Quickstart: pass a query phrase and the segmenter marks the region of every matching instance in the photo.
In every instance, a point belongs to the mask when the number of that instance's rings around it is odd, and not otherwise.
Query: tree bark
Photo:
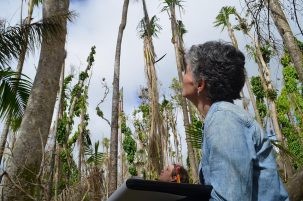
[[[127,20],[127,14],[128,10],[129,0],[124,0],[121,23],[120,23],[117,40],[115,56],[113,83],[112,109],[111,126],[110,150],[110,154],[109,177],[110,178],[109,185],[109,195],[110,195],[116,190],[117,186],[117,179],[118,147],[118,118],[119,96],[119,92],[120,70],[120,62],[121,48],[124,29],[125,29]]]
[[[283,11],[280,3],[279,0],[267,0],[264,2],[266,2],[270,10],[272,18],[279,32],[288,51],[292,60],[298,75],[300,81],[303,85],[303,57],[298,45],[295,39],[295,37],[292,31],[285,15]]]
[[[37,180],[37,175],[39,171],[43,155],[44,149],[48,136],[57,94],[59,87],[60,74],[65,55],[66,25],[66,20],[62,20],[58,25],[61,31],[56,37],[48,38],[48,41],[42,40],[40,58],[37,73],[34,81],[32,90],[30,95],[25,113],[21,124],[18,138],[16,141],[16,145],[12,151],[12,157],[8,162],[6,168],[6,175],[3,180],[4,188],[3,186],[2,196],[4,201],[17,200],[30,200],[38,194],[40,189],[36,188]],[[43,16],[44,18],[68,12],[69,2],[68,0],[56,1],[58,0],[45,0],[43,3]]]

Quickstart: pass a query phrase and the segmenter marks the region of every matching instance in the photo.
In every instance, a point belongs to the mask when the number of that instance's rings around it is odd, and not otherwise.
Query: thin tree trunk
[[[61,79],[60,84],[60,88],[58,98],[59,103],[58,104],[58,110],[55,122],[54,129],[55,134],[54,139],[54,144],[52,152],[52,156],[50,166],[50,176],[48,184],[48,190],[47,201],[50,201],[52,197],[52,193],[54,176],[56,159],[57,151],[57,132],[58,122],[60,118],[62,115],[62,101],[64,82],[64,74],[65,66],[63,63],[60,79]],[[55,184],[56,186],[56,183]]]
[[[153,45],[151,37],[144,37],[144,54],[149,56],[145,58],[145,68],[147,79],[148,85],[148,89],[150,104],[151,111],[150,112],[150,120],[149,149],[148,153],[151,160],[151,172],[156,171],[157,174],[160,174],[160,172],[163,167],[163,159],[162,140],[161,135],[163,130],[161,125],[158,102],[159,100],[158,89],[157,85],[158,83],[155,68],[154,62],[155,54],[153,50]]]
[[[40,59],[37,72],[31,93],[28,102],[26,110],[20,128],[19,136],[16,141],[16,145],[12,152],[12,157],[8,162],[6,168],[6,175],[2,182],[4,185],[2,195],[4,201],[17,200],[31,200],[37,191],[37,174],[39,172],[45,145],[47,140],[51,123],[56,97],[59,87],[59,81],[65,53],[66,25],[66,20],[63,20],[59,25],[61,32],[56,37],[48,38],[48,41],[43,40],[41,47]],[[63,1],[49,0],[45,0],[43,4],[43,16],[44,18],[68,12],[69,2],[68,0]]]
[[[146,25],[145,30],[147,34],[144,37],[144,49],[145,71],[147,79],[148,90],[151,110],[150,113],[150,120],[149,145],[149,149],[148,153],[151,160],[151,170],[152,176],[155,173],[159,175],[163,167],[164,159],[165,156],[164,149],[162,149],[163,144],[163,140],[165,140],[165,133],[164,128],[162,122],[159,107],[159,101],[158,80],[157,75],[155,67],[155,62],[156,54],[155,54],[151,31],[150,30],[150,21],[145,0],[142,0],[144,17],[145,25]]]
[[[83,134],[84,128],[84,121],[85,121],[84,117],[86,112],[84,108],[82,108],[81,111],[80,117],[79,132],[78,141],[79,147],[78,162],[79,176],[79,180],[81,183],[82,173],[82,165],[83,151],[83,147],[84,143],[83,138],[84,138]]]
[[[256,54],[258,62],[261,66],[259,66],[261,72],[263,76],[265,82],[267,93],[272,92],[275,90],[272,84],[269,69],[266,63],[263,58],[258,40],[254,39],[254,43],[256,50]],[[273,126],[277,139],[280,143],[284,144],[284,137],[281,131],[278,120],[278,116],[275,101],[270,97],[268,98],[269,106],[269,110],[272,121]],[[282,159],[285,166],[284,170],[286,174],[285,175],[285,180],[293,175],[293,169],[291,163],[291,162],[288,157],[284,152],[285,151],[281,150],[280,155]]]
[[[303,85],[303,57],[298,45],[295,39],[295,37],[293,33],[285,15],[283,11],[280,3],[279,0],[267,0],[264,2],[266,2],[270,10],[272,18],[281,36],[286,47],[293,62],[299,78],[300,81]]]
[[[177,29],[177,24],[175,10],[175,5],[171,6],[170,7],[171,20],[172,38],[172,42],[174,46],[176,59],[179,82],[183,84],[183,80],[182,69],[186,69],[185,68],[184,49],[181,36]],[[189,161],[190,165],[191,173],[193,180],[197,180],[198,179],[197,168],[198,167],[197,162],[195,155],[194,150],[191,143],[188,139],[188,132],[186,132],[186,140],[188,152]],[[185,130],[186,131],[190,123],[189,119],[188,104],[185,98],[181,96],[181,106],[183,115],[183,119]]]
[[[121,23],[120,23],[116,45],[115,58],[114,68],[113,85],[112,107],[111,128],[110,151],[110,155],[109,178],[110,178],[109,185],[109,195],[110,195],[116,190],[117,186],[117,168],[118,146],[118,115],[119,99],[119,95],[120,67],[120,62],[121,48],[124,29],[125,29],[127,20],[127,14],[128,10],[129,0],[124,0],[123,6]]]
[[[264,77],[267,88],[267,92],[272,92],[275,90],[273,86],[271,81],[270,72],[268,67],[266,63],[263,58],[258,40],[254,39],[253,41],[256,49],[256,54],[257,58],[262,66],[262,69],[261,69],[263,77]],[[282,142],[283,138],[283,136],[281,130],[279,126],[277,115],[276,105],[274,101],[271,97],[269,97],[270,111],[271,116],[272,118],[274,130],[277,137],[277,140]]]
[[[5,148],[5,144],[6,146],[8,136],[10,123],[11,119],[11,117],[9,114],[5,122],[1,136],[0,145],[1,146],[0,149],[0,165],[2,164],[2,160]]]
[[[123,145],[123,138],[121,130],[121,123],[122,121],[121,116],[123,112],[123,87],[120,91],[119,102],[119,107],[118,114],[119,112],[118,121],[118,155],[119,155],[118,159],[119,159],[118,163],[118,167],[120,167],[120,171],[119,169],[117,178],[118,179],[117,184],[119,187],[123,182],[123,152],[124,154],[122,143]]]

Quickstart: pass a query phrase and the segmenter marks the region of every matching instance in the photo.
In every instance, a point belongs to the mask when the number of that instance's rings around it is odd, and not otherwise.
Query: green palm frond
[[[142,18],[137,27],[137,29],[139,33],[140,38],[144,38],[145,36],[149,36],[158,37],[158,34],[162,28],[158,23],[159,19],[155,14],[150,20],[149,22],[146,22],[145,18]]]
[[[214,26],[217,27],[222,26],[222,30],[226,27],[229,22],[229,16],[232,14],[236,14],[236,10],[235,7],[227,6],[223,7],[222,7],[219,13],[216,18],[215,23],[214,21]]]
[[[52,37],[57,37],[62,31],[60,24],[67,19],[70,21],[77,15],[73,12],[69,12],[54,16],[32,23],[28,25],[27,24],[21,25],[11,26],[7,26],[4,22],[0,24],[0,68],[2,69],[5,64],[8,64],[9,61],[14,58],[18,58],[24,44],[28,44],[28,48],[33,51],[37,45],[41,44],[42,38],[47,41]]]
[[[4,70],[0,70],[0,118],[4,118],[5,117],[9,114],[10,115],[15,119],[22,118],[27,102],[30,92],[32,85],[31,81],[28,77],[23,75],[23,78],[18,79],[16,78],[17,74],[17,73],[10,70],[10,69],[6,69]]]
[[[22,37],[14,28],[10,27],[5,27],[5,23],[3,21],[0,26],[0,66],[1,70],[3,67],[2,65],[9,63],[7,62],[13,58],[17,58],[19,54],[21,51],[21,43],[22,45],[24,41]]]
[[[202,122],[197,119],[193,118],[193,122],[186,128],[186,133],[188,134],[187,136],[187,140],[192,144],[193,148],[200,149],[201,149],[202,141],[203,131],[202,126]]]
[[[92,146],[86,146],[84,150],[84,154],[88,157],[86,161],[88,164],[92,164],[96,166],[102,164],[105,158],[106,154],[103,153],[98,151],[99,147],[99,141],[97,141],[96,143],[95,141],[94,148],[90,147]]]
[[[168,11],[170,7],[176,7],[176,6],[181,10],[182,10],[183,12],[184,8],[182,3],[185,1],[181,0],[163,0],[163,2],[162,2],[164,5],[162,9],[161,8],[161,12],[166,11]]]

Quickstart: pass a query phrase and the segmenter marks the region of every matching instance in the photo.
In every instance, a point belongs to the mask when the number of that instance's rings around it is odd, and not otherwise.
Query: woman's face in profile
[[[191,68],[189,64],[187,64],[187,66],[183,76],[183,88],[182,93],[183,97],[188,98],[186,99],[192,100],[196,98],[197,94],[197,87],[194,81],[193,74]]]
[[[174,168],[174,166],[173,165],[169,165],[167,166],[162,170],[160,175],[158,179],[158,181],[171,182],[173,180],[172,176],[172,172]]]

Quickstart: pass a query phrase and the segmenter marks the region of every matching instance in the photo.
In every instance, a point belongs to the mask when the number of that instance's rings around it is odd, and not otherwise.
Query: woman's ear
[[[198,82],[197,89],[198,94],[201,94],[205,88],[206,86],[205,80],[202,80]]]

